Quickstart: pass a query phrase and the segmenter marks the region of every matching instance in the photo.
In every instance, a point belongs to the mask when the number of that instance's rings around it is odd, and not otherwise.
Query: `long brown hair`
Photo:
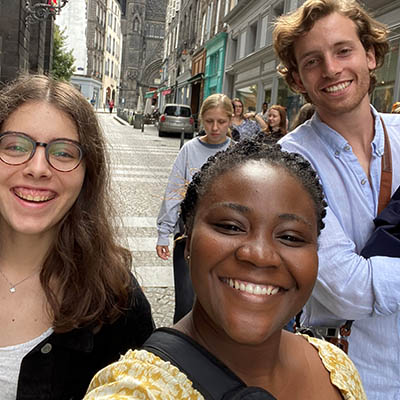
[[[280,105],[273,105],[271,106],[270,106],[268,111],[271,110],[275,110],[279,113],[280,117],[279,129],[280,129],[282,135],[285,135],[287,132],[287,115],[286,108]]]
[[[298,72],[298,67],[294,52],[294,44],[297,39],[311,30],[316,21],[335,12],[349,18],[355,23],[360,41],[367,52],[371,48],[374,50],[376,62],[376,68],[381,67],[384,62],[384,58],[389,49],[387,37],[388,31],[386,26],[371,17],[360,5],[357,1],[351,0],[307,0],[302,6],[292,13],[280,16],[277,20],[273,34],[273,38],[275,51],[281,61],[278,70],[292,90],[299,91],[293,77],[293,72]],[[374,71],[370,71],[370,83],[369,94],[373,91],[376,83],[376,79]],[[305,96],[309,102],[307,94]]]
[[[25,75],[7,85],[0,92],[0,127],[15,110],[24,103],[35,101],[47,102],[69,116],[76,124],[83,152],[86,171],[82,189],[75,203],[59,223],[57,235],[46,257],[40,275],[40,281],[49,304],[55,332],[66,332],[78,327],[89,326],[94,329],[99,328],[102,324],[114,321],[127,306],[130,295],[130,269],[132,260],[130,252],[117,243],[113,219],[115,215],[111,197],[108,162],[105,143],[102,132],[92,107],[82,94],[70,84],[39,75]],[[57,289],[53,290],[55,281]]]

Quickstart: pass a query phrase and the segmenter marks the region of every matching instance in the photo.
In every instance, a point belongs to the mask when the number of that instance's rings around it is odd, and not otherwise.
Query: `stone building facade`
[[[65,29],[67,40],[66,45],[68,50],[72,50],[75,60],[75,72],[71,79],[71,83],[77,87],[87,99],[92,101],[96,108],[101,107],[103,103],[102,83],[104,70],[105,34],[106,30],[107,8],[107,0],[70,0],[56,20],[61,29]]]
[[[190,105],[195,119],[199,112],[203,99],[212,93],[221,92],[224,72],[226,41],[226,26],[223,21],[224,16],[228,13],[231,1],[226,0],[169,0],[166,24],[166,35],[163,64],[163,91],[161,91],[160,104],[167,102],[176,102]]]
[[[139,108],[143,109],[143,103],[146,92],[155,90],[159,88],[160,82],[165,25],[166,0],[125,0],[121,3],[123,14],[121,24],[123,36],[123,43],[121,73],[120,90],[120,104],[122,108],[136,111]]]
[[[276,69],[279,62],[273,50],[272,35],[275,19],[280,15],[293,11],[302,4],[305,0],[232,0],[229,11],[224,20],[227,25],[227,31],[228,35],[223,92],[231,97],[239,97],[243,101],[245,108],[260,110],[263,102],[286,106],[290,123],[305,100],[302,96],[291,91],[281,77],[277,74]],[[372,104],[381,112],[389,112],[392,104],[400,99],[400,2],[395,2],[391,0],[364,0],[363,3],[373,16],[388,26],[390,30],[389,36],[391,49],[385,60],[385,65],[377,71],[378,83],[371,97]]]
[[[104,62],[102,86],[102,99],[104,107],[106,107],[112,99],[115,105],[118,106],[120,78],[122,51],[121,11],[121,7],[118,0],[107,0],[107,13],[106,22],[105,43]]]
[[[43,73],[48,73],[51,67],[52,55],[53,25],[53,20],[50,18],[41,22],[29,23],[27,19],[28,15],[26,8],[26,0],[17,0],[13,1],[5,0],[0,0],[0,82],[7,82],[14,79],[22,72]]]

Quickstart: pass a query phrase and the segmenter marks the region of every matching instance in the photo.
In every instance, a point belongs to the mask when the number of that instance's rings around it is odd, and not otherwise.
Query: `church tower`
[[[165,24],[166,0],[125,0],[121,5],[125,12],[122,18],[123,45],[121,75],[120,101],[122,108],[136,110],[139,95],[144,96],[145,92],[158,87],[162,58]]]

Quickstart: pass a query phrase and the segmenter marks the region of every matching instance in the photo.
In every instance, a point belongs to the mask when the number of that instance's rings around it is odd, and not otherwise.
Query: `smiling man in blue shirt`
[[[355,320],[349,340],[349,354],[359,370],[369,399],[400,399],[400,258],[374,257],[366,259],[359,255],[374,228],[373,220],[377,214],[381,175],[381,165],[385,142],[383,122],[386,127],[391,147],[393,171],[392,194],[400,184],[400,115],[380,114],[371,106],[369,95],[375,84],[374,70],[383,64],[388,48],[386,28],[372,18],[355,1],[341,0],[308,0],[295,13],[279,17],[274,32],[274,47],[282,62],[280,70],[291,88],[301,93],[316,106],[316,113],[310,120],[279,141],[285,150],[300,153],[310,161],[319,175],[323,185],[328,205],[326,227],[321,234],[319,250],[319,275],[312,296],[305,309],[303,323],[310,326],[340,326],[347,320]]]

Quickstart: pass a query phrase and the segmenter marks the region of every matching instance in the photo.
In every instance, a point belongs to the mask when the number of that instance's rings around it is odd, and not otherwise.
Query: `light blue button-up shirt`
[[[316,114],[307,122],[280,140],[283,149],[301,154],[310,161],[321,179],[328,205],[324,228],[319,239],[319,269],[318,278],[311,297],[305,308],[303,324],[318,326],[339,326],[345,319],[355,320],[349,340],[349,354],[359,370],[368,398],[374,400],[389,400],[400,399],[400,258],[379,257],[363,258],[359,254],[374,229],[373,220],[377,214],[381,172],[381,162],[384,151],[384,133],[379,115],[383,118],[390,139],[393,170],[392,195],[400,184],[400,114],[378,114],[371,106],[375,119],[375,136],[371,144],[370,181],[353,152],[349,143],[338,133],[322,122]]]

